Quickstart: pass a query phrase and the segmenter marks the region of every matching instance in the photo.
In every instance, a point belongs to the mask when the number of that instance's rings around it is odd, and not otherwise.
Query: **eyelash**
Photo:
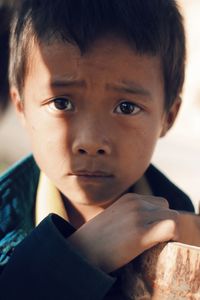
[[[75,109],[75,108],[72,102],[69,98],[62,96],[51,99],[48,103],[48,106],[50,110],[57,111],[65,111],[63,112],[70,111],[74,111]],[[140,107],[136,104],[132,102],[124,100],[115,107],[114,112],[115,113],[123,115],[134,115],[138,114],[141,110],[141,107]],[[56,103],[59,106],[57,107],[56,108]],[[64,105],[63,107],[61,106]]]
[[[53,99],[50,99],[50,102],[48,104],[49,109],[56,111],[72,111],[74,110],[74,106],[72,102],[69,98],[60,96],[61,97],[57,97]],[[66,105],[66,109],[64,106],[62,109],[62,104]],[[60,104],[60,108],[56,107],[56,103],[59,107]],[[70,107],[71,108],[67,108],[68,104]]]
[[[115,112],[119,114],[128,115],[134,115],[138,114],[141,110],[141,107],[140,107],[136,104],[132,102],[128,101],[122,101],[122,102],[118,104],[114,111]],[[121,112],[116,110],[118,110],[119,107],[121,110]],[[127,108],[131,108],[129,112],[127,109]],[[124,113],[123,111],[124,109]]]

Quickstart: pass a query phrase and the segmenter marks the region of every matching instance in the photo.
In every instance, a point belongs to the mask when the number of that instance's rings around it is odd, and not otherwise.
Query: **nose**
[[[97,141],[91,141],[79,139],[78,141],[74,142],[72,151],[73,151],[74,154],[86,155],[95,156],[99,156],[108,155],[111,153],[111,149],[109,145],[105,143],[100,143]]]
[[[97,156],[101,156],[110,155],[111,153],[111,145],[108,139],[103,132],[94,128],[83,128],[82,126],[79,133],[74,139],[72,147],[72,152],[75,154],[84,155]]]

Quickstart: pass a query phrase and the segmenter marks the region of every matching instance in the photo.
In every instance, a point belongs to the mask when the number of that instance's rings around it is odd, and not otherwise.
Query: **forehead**
[[[34,43],[29,54],[29,64],[27,67],[27,75],[25,81],[29,79],[33,81],[36,80],[41,83],[48,85],[49,82],[62,79],[71,80],[80,80],[87,84],[93,84],[97,85],[97,81],[101,84],[115,83],[125,81],[133,81],[139,86],[147,86],[158,91],[163,97],[163,79],[161,65],[159,57],[156,56],[142,55],[137,54],[125,41],[115,37],[107,37],[95,41],[88,50],[82,53],[78,47],[69,43],[65,42],[52,41],[48,43]]]

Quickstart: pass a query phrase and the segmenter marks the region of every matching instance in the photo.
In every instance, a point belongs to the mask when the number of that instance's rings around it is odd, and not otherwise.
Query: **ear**
[[[11,87],[10,92],[10,96],[15,109],[17,115],[21,122],[24,127],[25,125],[25,120],[24,109],[24,105],[23,101],[20,96],[18,89],[15,87]]]
[[[169,111],[166,112],[164,117],[163,126],[160,136],[160,137],[164,137],[168,131],[173,125],[175,121],[178,114],[179,110],[181,106],[182,100],[180,97],[177,97],[175,101],[169,110]]]

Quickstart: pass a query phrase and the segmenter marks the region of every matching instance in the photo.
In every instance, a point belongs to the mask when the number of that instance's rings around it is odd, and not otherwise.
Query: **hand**
[[[144,251],[161,242],[172,240],[176,239],[176,225],[178,213],[175,211],[168,209],[168,202],[164,199],[151,196],[142,196],[135,194],[126,194],[109,207],[108,208],[78,229],[75,233],[68,238],[68,241],[89,261],[106,272],[109,273],[121,267],[129,262]]]
[[[190,213],[184,212],[180,212],[180,213],[177,219],[177,236],[175,240],[178,242],[191,245],[200,247],[200,216]]]

